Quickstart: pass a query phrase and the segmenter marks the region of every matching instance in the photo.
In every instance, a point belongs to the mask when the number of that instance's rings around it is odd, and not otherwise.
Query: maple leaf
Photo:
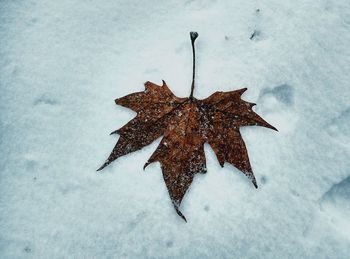
[[[194,42],[198,34],[191,31],[191,38],[193,54],[193,77],[190,96],[186,98],[179,98],[173,94],[164,81],[162,87],[150,82],[145,82],[145,91],[130,94],[124,97],[115,100],[116,104],[129,108],[137,112],[137,116],[121,128],[110,134],[118,133],[120,137],[112,152],[106,161],[98,170],[101,170],[119,157],[138,150],[151,143],[158,138],[163,136],[160,143],[145,165],[144,170],[150,163],[160,162],[165,183],[176,212],[186,221],[179,208],[185,194],[197,173],[206,173],[206,161],[204,151],[204,143],[208,143],[214,151],[221,166],[228,162],[244,173],[252,182],[256,188],[258,187],[250,163],[246,147],[239,130],[242,126],[261,126],[277,130],[254,112],[251,108],[256,104],[247,102],[241,99],[241,95],[248,89],[246,88],[228,92],[216,92],[207,98],[200,100],[193,97],[195,73],[195,55]]]

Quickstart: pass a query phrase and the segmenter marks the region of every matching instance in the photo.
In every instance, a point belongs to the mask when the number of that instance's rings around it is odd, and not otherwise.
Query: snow
[[[350,86],[350,2],[346,0],[260,1],[215,0],[163,1],[90,1],[84,0],[38,1],[0,1],[0,106],[1,110],[0,245],[0,258],[311,258],[348,258],[350,251],[350,147]],[[161,85],[163,78],[178,97],[186,97],[190,92],[192,61],[189,31],[198,31],[199,37],[196,42],[197,78],[195,97],[204,98],[216,91],[227,91],[247,87],[242,99],[256,103],[255,111],[277,128],[279,132],[259,127],[246,127],[241,130],[259,186],[257,190],[246,177],[231,165],[221,168],[212,150],[206,145],[207,173],[196,177],[180,208],[189,222],[184,222],[174,211],[163,180],[159,164],[151,164],[144,173],[142,167],[159,143],[160,139],[142,150],[121,158],[99,173],[95,171],[106,159],[119,137],[107,135],[135,116],[132,111],[115,105],[114,99],[136,91],[143,91],[143,82],[150,81]]]

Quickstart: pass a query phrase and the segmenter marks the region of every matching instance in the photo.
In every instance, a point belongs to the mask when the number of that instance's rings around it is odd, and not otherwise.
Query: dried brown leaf
[[[186,192],[190,186],[196,174],[206,172],[206,161],[204,151],[204,144],[208,142],[214,151],[221,166],[227,161],[245,174],[257,189],[257,183],[250,164],[246,147],[239,130],[242,126],[261,126],[277,130],[254,112],[252,108],[255,104],[247,102],[241,99],[241,95],[248,89],[245,88],[228,92],[216,92],[204,100],[197,99],[192,96],[193,89],[189,98],[179,98],[175,96],[163,80],[163,85],[159,86],[150,82],[145,82],[145,91],[130,94],[124,97],[115,100],[116,104],[129,108],[136,112],[137,116],[121,128],[111,133],[118,133],[120,137],[112,152],[106,161],[98,170],[101,170],[119,157],[141,149],[145,146],[150,144],[159,137],[163,136],[161,142],[144,167],[145,169],[150,163],[160,162],[164,180],[172,202],[178,214],[186,221],[179,208]],[[194,82],[191,87],[194,88]]]

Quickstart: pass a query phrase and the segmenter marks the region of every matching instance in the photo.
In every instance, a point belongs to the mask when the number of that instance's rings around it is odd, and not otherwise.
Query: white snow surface
[[[0,0],[0,97],[1,117],[0,200],[0,258],[349,258],[350,252],[350,33],[350,0],[265,0],[261,1],[213,0],[161,1],[17,0]],[[98,174],[95,170],[106,160],[119,136],[109,136],[110,132],[120,127],[134,117],[136,113],[114,104],[114,99],[144,89],[143,83],[149,81],[160,84],[163,78],[178,97],[189,96],[192,70],[190,31],[198,31],[196,98],[204,98],[216,91],[227,91],[247,87],[242,99],[257,103],[255,111],[277,128],[279,132],[259,127],[241,128],[259,188],[255,189],[247,177],[229,164],[221,168],[212,150],[205,145],[208,173],[196,176],[180,208],[187,218],[187,224],[176,214],[167,192],[158,163],[152,164],[143,172],[142,167],[159,143],[160,139],[143,149],[119,159]]]

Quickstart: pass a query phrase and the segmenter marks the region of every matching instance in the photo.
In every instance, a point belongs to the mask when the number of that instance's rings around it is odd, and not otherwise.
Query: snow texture
[[[149,1],[29,0],[0,0],[0,126],[1,130],[0,223],[0,258],[349,258],[350,250],[350,102],[350,32],[350,0],[278,0],[248,1],[226,0]],[[194,95],[203,99],[218,90],[225,91],[248,87],[243,99],[257,104],[254,110],[280,131],[276,132],[260,127],[246,127],[241,130],[259,186],[256,190],[244,175],[228,164],[221,168],[212,150],[206,145],[208,174],[196,176],[180,208],[189,220],[187,224],[175,213],[162,178],[159,164],[151,164],[144,173],[142,167],[159,143],[160,139],[142,150],[121,158],[100,173],[95,172],[109,154],[118,137],[107,135],[131,119],[135,114],[129,110],[115,105],[114,99],[143,89],[143,83],[148,80],[158,84],[164,79],[177,97],[189,96],[192,62],[189,31],[198,31],[197,48],[197,85]]]

